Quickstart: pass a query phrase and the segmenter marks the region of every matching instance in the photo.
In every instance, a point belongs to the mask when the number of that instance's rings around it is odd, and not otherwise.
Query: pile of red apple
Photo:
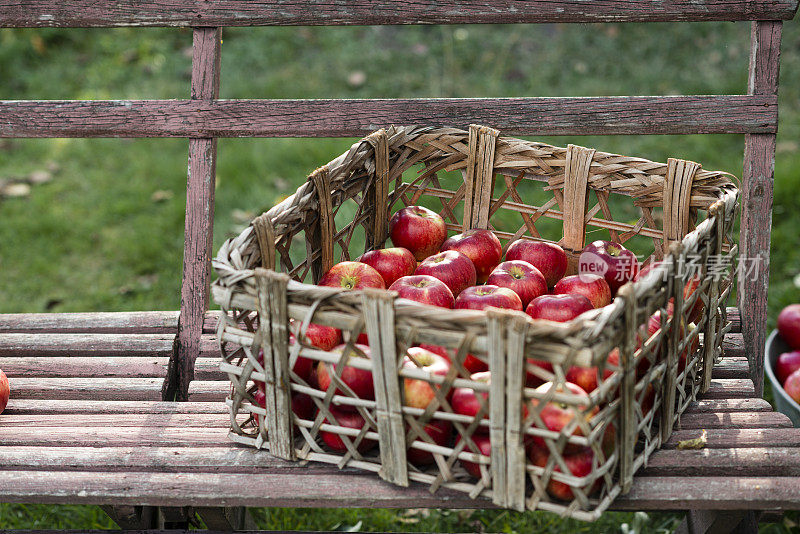
[[[591,274],[565,277],[568,262],[566,252],[554,243],[519,239],[509,246],[504,259],[500,240],[489,230],[473,229],[448,238],[443,217],[421,206],[411,206],[399,210],[389,222],[389,232],[394,247],[369,251],[356,260],[337,263],[320,279],[319,285],[345,289],[386,288],[397,292],[400,297],[443,308],[483,310],[491,307],[525,311],[531,318],[567,322],[585,312],[610,304],[620,286],[636,277],[639,267],[634,255],[619,244],[597,240],[584,249],[606,263],[603,276]],[[375,399],[371,371],[344,363],[344,367],[299,357],[292,369],[300,379],[324,392],[336,387],[336,395],[371,400]],[[424,379],[404,378],[404,405],[424,410],[433,402],[447,401],[458,415],[488,419],[488,395],[466,387],[445,392]],[[341,330],[311,323],[303,333],[293,324],[291,340],[326,351],[348,353],[348,358],[370,358],[369,340],[364,332],[355,340],[344,340]],[[425,345],[409,348],[402,367],[422,370],[433,375],[448,375],[453,364],[449,352],[443,347]],[[577,416],[589,420],[597,411],[551,402],[540,408],[535,399],[522,409],[524,418],[534,407],[549,431],[560,432]],[[589,393],[598,387],[598,368],[570,367],[566,375],[566,383],[557,387],[590,402]],[[589,476],[595,461],[592,449],[567,443],[562,454],[573,476]],[[334,420],[324,423],[359,430],[367,423],[354,405],[341,402],[329,408]],[[431,419],[417,440],[443,446],[453,446],[450,421]],[[529,360],[529,369],[540,369],[536,373],[528,372],[526,385],[543,395],[553,387],[551,363]],[[479,425],[462,451],[490,455],[488,420]],[[485,361],[468,353],[462,365],[473,381],[489,383],[491,376]],[[318,416],[315,402],[307,395],[295,393],[291,408],[300,419],[311,420]],[[548,464],[550,453],[542,438],[535,437],[528,442],[529,460],[542,468]],[[408,451],[408,461],[417,466],[434,463],[433,454],[412,445]],[[347,448],[338,433],[327,430],[319,432],[324,443],[333,451],[345,452]],[[568,500],[573,498],[571,487],[552,480],[547,489],[553,497]],[[480,464],[462,460],[461,464],[472,476],[481,477]],[[361,453],[377,445],[373,440],[362,439],[356,447]],[[613,445],[613,429],[605,434],[604,446]],[[608,356],[611,368],[618,366],[618,353]],[[263,405],[263,387],[260,383],[256,401]],[[571,435],[582,436],[580,426]],[[656,316],[655,331],[661,325]],[[612,375],[607,368],[603,379]]]
[[[780,336],[792,350],[780,355],[776,363],[775,374],[777,378],[790,398],[800,405],[800,304],[793,304],[784,308],[778,316],[778,331]]]

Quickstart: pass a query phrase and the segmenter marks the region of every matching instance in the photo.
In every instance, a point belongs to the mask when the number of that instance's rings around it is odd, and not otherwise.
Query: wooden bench
[[[247,520],[240,506],[473,508],[492,504],[443,491],[431,496],[424,487],[396,488],[368,474],[321,465],[297,466],[233,444],[227,439],[226,378],[220,373],[214,331],[217,316],[207,310],[216,149],[215,137],[260,136],[361,136],[381,125],[401,123],[465,126],[472,121],[489,124],[510,135],[745,133],[741,255],[762,258],[757,277],[740,279],[740,303],[747,303],[745,316],[731,309],[736,326],[726,339],[726,356],[715,369],[711,389],[682,417],[681,427],[638,475],[631,492],[614,503],[618,509],[715,511],[691,514],[682,527],[685,531],[752,529],[758,516],[751,512],[800,508],[800,432],[762,400],[766,304],[781,21],[793,18],[796,0],[557,1],[461,1],[424,3],[323,0],[316,2],[242,1],[166,3],[152,0],[84,3],[72,0],[0,0],[0,27],[165,26],[195,27],[191,99],[159,101],[0,101],[0,137],[190,137],[186,226],[181,311],[95,314],[0,315],[0,366],[9,376],[14,397],[0,420],[3,427],[20,427],[0,441],[0,502],[101,504],[123,529],[185,525],[198,512],[210,528],[244,528]],[[218,100],[221,26],[267,25],[660,21],[749,20],[754,21],[748,95],[649,97],[291,101],[283,100]],[[677,441],[697,437],[705,429],[709,440],[704,450],[676,450]]]

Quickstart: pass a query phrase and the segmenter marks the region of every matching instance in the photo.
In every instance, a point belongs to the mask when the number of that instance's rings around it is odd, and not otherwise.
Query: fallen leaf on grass
[[[4,186],[0,191],[0,196],[13,197],[25,197],[30,195],[31,189],[30,185],[25,183],[11,183]]]
[[[704,428],[700,437],[692,439],[679,441],[677,445],[677,450],[693,449],[697,449],[697,450],[705,448],[707,441],[707,433]]]
[[[28,177],[28,182],[32,184],[40,184],[45,183],[51,181],[53,177],[51,173],[44,170],[40,170],[31,172]]]
[[[151,196],[151,201],[156,202],[161,202],[172,199],[174,195],[173,191],[165,190],[156,190]]]

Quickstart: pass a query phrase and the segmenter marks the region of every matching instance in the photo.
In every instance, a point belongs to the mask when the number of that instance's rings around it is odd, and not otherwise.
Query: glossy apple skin
[[[511,244],[506,251],[505,260],[522,260],[528,262],[539,270],[545,278],[548,287],[552,288],[565,275],[568,265],[568,259],[564,250],[558,245],[550,242],[526,240],[520,239]]]
[[[789,376],[795,371],[800,368],[800,351],[793,351],[791,352],[783,353],[778,358],[775,369],[776,376],[781,384],[783,384]],[[0,391],[0,399],[2,398],[2,394]]]
[[[591,448],[586,447],[572,454],[564,455],[564,462],[572,475],[580,478],[589,476],[591,474],[594,455]],[[571,501],[575,497],[571,486],[551,478],[547,486],[547,490],[550,495],[555,498],[564,501]],[[532,464],[543,468],[547,465],[550,454],[548,450],[539,446],[534,444],[529,450],[529,458]],[[600,482],[599,480],[594,483],[593,488],[580,487],[583,491],[590,495],[594,493],[599,489]],[[555,463],[553,472],[563,472],[557,462]]]
[[[783,384],[783,387],[786,392],[796,403],[800,404],[800,368],[789,375],[786,380]]]
[[[330,351],[342,343],[342,334],[340,330],[332,327],[310,323],[302,339],[307,344],[324,351]],[[296,360],[293,370],[296,374],[305,380],[308,381],[317,362],[308,358],[300,356]],[[294,343],[296,336],[290,334],[290,345]],[[298,324],[295,330],[299,330]]]
[[[447,237],[446,225],[442,217],[431,210],[420,206],[410,206],[401,209],[393,215],[389,222],[389,234],[394,245],[405,248],[412,252],[417,261],[421,261],[429,256],[438,252]]]
[[[467,256],[456,250],[448,250],[431,256],[422,261],[413,274],[422,275],[430,275],[444,282],[451,291],[454,297],[458,296],[462,291],[468,287],[476,285],[477,276],[474,264]]]
[[[588,393],[590,393],[598,387],[598,367],[589,367],[571,366],[568,370],[565,376],[566,380],[579,386]]]
[[[378,249],[367,252],[360,256],[357,261],[371,266],[383,277],[385,286],[389,287],[396,279],[413,274],[417,266],[417,262],[412,252],[405,248],[399,247],[391,247],[393,248]]]
[[[540,416],[549,431],[559,432],[572,421],[576,414],[572,406],[562,405],[554,401],[549,401],[540,412]],[[579,386],[570,382],[566,382],[563,386],[556,386],[558,391],[563,391],[564,387],[573,395],[586,398],[587,407],[589,403],[589,394]],[[541,394],[547,393],[554,385],[551,381],[537,387],[535,391]],[[581,448],[578,445],[567,443],[564,449],[565,453],[575,452]],[[538,436],[533,436],[532,441],[541,447],[546,448],[546,444],[543,438]],[[592,410],[583,415],[587,421],[597,413],[599,409],[596,405]],[[583,436],[583,431],[577,425],[572,433],[573,436]],[[537,407],[540,401],[537,399],[531,399],[532,406]],[[584,405],[578,408],[584,410]]]
[[[515,292],[520,298],[523,309],[527,306],[530,301],[537,297],[548,293],[548,288],[545,278],[539,270],[528,262],[521,260],[511,260],[500,263],[492,272],[487,280],[487,285],[495,285],[499,287],[505,287]]]
[[[446,446],[450,443],[452,435],[452,425],[449,421],[439,420],[433,420],[424,426],[424,431],[433,441],[437,445]],[[432,453],[415,448],[409,447],[407,450],[407,461],[416,466],[423,466],[433,464],[435,460]],[[418,437],[415,441],[419,441],[424,443],[428,443],[428,441]]]
[[[10,397],[10,388],[8,379],[4,372],[0,369],[0,413],[2,413],[7,405],[8,401]]]
[[[455,301],[455,309],[462,309],[484,310],[490,307],[518,310],[522,311],[522,302],[519,296],[512,290],[507,288],[490,285],[484,285],[482,286],[475,286],[465,289]]]
[[[339,426],[349,428],[360,429],[364,427],[366,423],[363,417],[357,412],[345,411],[335,406],[330,406],[329,410]],[[344,443],[341,436],[335,432],[320,430],[319,434],[326,445],[335,452],[346,452],[347,448]],[[376,441],[364,438],[356,448],[359,452],[363,453],[374,447],[377,443]],[[357,438],[354,436],[347,436],[352,443]],[[325,424],[335,424],[326,418]]]
[[[370,288],[374,288],[385,289],[385,285],[382,275],[372,267],[364,263],[359,262],[345,261],[334,265],[322,278],[317,285],[321,286],[334,287],[350,290]]]
[[[562,279],[556,284],[553,290],[553,294],[577,294],[582,295],[589,299],[594,308],[600,308],[611,303],[612,298],[611,294],[611,290],[607,282],[602,276],[589,274],[567,276]]]
[[[794,350],[800,350],[800,304],[792,304],[784,308],[780,313],[778,317],[777,324],[778,332],[785,342]]]
[[[483,419],[489,419],[488,392],[482,392],[476,393],[474,389],[464,387],[454,389],[451,400],[451,405],[455,413],[471,417],[475,417],[481,409],[481,402],[486,406],[485,413]],[[470,380],[489,384],[491,376],[490,372],[486,371],[472,374]],[[489,432],[489,426],[478,426],[475,432],[481,434]],[[478,398],[478,394],[482,397],[482,401]]]
[[[464,254],[472,261],[475,267],[477,283],[481,284],[485,283],[491,273],[500,262],[502,257],[502,246],[499,240],[491,231],[483,229],[472,229],[448,238],[442,245],[441,251],[455,250]]]
[[[475,433],[471,437],[480,454],[487,457],[491,456],[491,444],[490,437],[485,434],[479,434]],[[481,479],[480,464],[460,459],[459,461],[462,466],[471,476],[477,479]],[[475,453],[468,445],[464,447],[464,452]],[[491,473],[491,466],[487,464],[485,467],[488,472]],[[456,441],[456,445],[463,439],[459,435]]]
[[[468,353],[465,358],[463,364],[464,368],[471,374],[488,371],[488,366],[484,361],[473,355]],[[444,347],[426,344],[422,344],[419,346],[441,356],[447,360],[452,364],[452,360],[449,352]]]
[[[429,305],[452,309],[455,303],[455,299],[450,289],[444,282],[430,275],[413,275],[402,277],[395,281],[388,289],[397,292],[400,297],[412,300]]]
[[[534,319],[544,319],[557,322],[567,322],[594,308],[590,300],[583,295],[573,294],[564,294],[560,295],[544,295],[533,299],[527,307],[525,311],[528,315]]]
[[[356,394],[358,398],[366,400],[374,400],[374,387],[371,370],[357,369],[347,364],[341,374],[342,381]],[[335,373],[337,364],[327,364],[323,362],[319,362],[317,366],[317,378],[320,390],[327,391],[332,385],[332,381],[328,369],[329,365]],[[356,348],[360,349],[369,359],[370,353],[370,349],[368,346],[356,344]],[[333,350],[337,352],[343,352],[347,345],[341,345]],[[341,406],[340,409],[344,411],[350,410],[355,411],[355,407],[347,406]],[[337,388],[335,395],[344,395],[346,394]],[[354,350],[350,358],[360,357]]]
[[[433,352],[420,347],[413,347],[408,349],[407,354],[404,358],[402,368],[417,369],[439,376],[445,376],[450,370],[451,366],[449,361],[443,357]],[[421,379],[404,378],[404,404],[410,407],[424,409],[435,399],[434,385]]]
[[[611,290],[612,296],[615,296],[619,288],[625,283],[634,279],[638,270],[638,261],[635,255],[620,244],[609,241],[599,240],[585,246],[579,262],[579,273],[596,274],[592,266],[584,261],[584,255],[589,252],[606,264],[606,270],[603,274]]]

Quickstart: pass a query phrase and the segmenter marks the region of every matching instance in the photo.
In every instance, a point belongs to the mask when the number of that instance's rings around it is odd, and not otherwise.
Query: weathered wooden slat
[[[225,404],[218,402],[198,402],[180,403],[156,401],[145,401],[141,400],[131,401],[77,400],[45,399],[37,399],[19,398],[15,392],[2,415],[21,414],[94,414],[98,415],[107,414],[180,414],[197,413],[228,414],[228,408]]]
[[[747,358],[747,354],[745,350],[744,339],[742,333],[728,333],[723,340],[723,347],[724,355],[728,357]]]
[[[417,124],[467,128],[471,122],[489,125],[508,135],[762,133],[775,133],[777,126],[777,98],[773,95],[719,95],[705,96],[571,97],[509,98],[327,100],[250,100],[48,101],[0,101],[0,137],[360,137],[392,124]]]
[[[90,400],[161,400],[161,387],[163,380],[158,378],[23,378],[9,378],[10,388],[15,399],[57,399]],[[216,400],[221,399],[223,395],[219,395]]]
[[[0,314],[0,334],[5,333],[88,333],[127,334],[146,333],[157,334],[176,333],[179,311],[143,311],[137,312],[62,313],[36,313]],[[215,334],[220,311],[207,311],[205,317],[203,331],[208,334]]]
[[[10,377],[45,378],[72,377],[76,378],[87,377],[165,377],[169,358],[165,357],[46,357],[27,356],[29,357],[0,357],[0,368]],[[197,358],[195,369],[195,378],[201,380],[227,380],[227,376],[219,370],[220,359],[212,357]]]
[[[94,356],[111,357],[115,356],[136,357],[141,356],[152,357],[167,356],[171,354],[174,335],[166,334],[0,334],[0,356],[16,357],[39,356],[52,356],[75,357]],[[215,357],[219,355],[219,345],[214,335],[206,334],[201,337],[201,355],[205,357]]]
[[[172,0],[116,1],[104,1],[88,4],[75,0],[3,0],[0,4],[0,27],[103,27],[126,26],[255,26],[278,25],[362,25],[516,23],[696,21],[721,20],[725,21],[790,19],[797,7],[796,0],[605,0],[601,1],[569,0],[527,2],[523,0],[449,0],[434,2],[403,2],[396,0],[369,1],[365,0],[284,1],[268,0],[221,0],[212,2]]]
[[[712,379],[710,389],[701,397],[704,399],[721,399],[738,398],[755,397],[755,392],[751,379]]]
[[[710,412],[717,413],[740,412],[772,412],[773,408],[766,400],[758,398],[734,398],[732,399],[702,399],[692,403],[688,406],[685,413],[689,414],[694,413],[706,413]]]
[[[743,429],[732,428],[730,429],[707,429],[707,442],[704,448],[720,448],[724,449],[746,447],[800,447],[800,429],[789,428]],[[676,447],[679,441],[699,438],[702,432],[701,428],[691,430],[676,430],[663,447],[667,449],[672,449]]]
[[[146,425],[137,427],[112,427],[84,427],[75,426],[71,427],[45,426],[36,428],[14,427],[14,432],[3,432],[3,446],[56,447],[98,447],[103,448],[126,447],[188,447],[192,446],[199,447],[209,446],[226,447],[234,447],[228,437],[228,428],[214,427],[205,428],[195,427],[155,427]]]
[[[118,414],[105,414],[101,415],[93,414],[84,415],[78,414],[68,414],[56,415],[52,414],[36,415],[32,414],[26,415],[4,414],[2,421],[3,427],[16,427],[21,426],[44,427],[151,427],[155,429],[166,427],[183,428],[187,427],[210,428],[228,428],[230,424],[230,417],[226,414],[208,414],[204,413],[182,414],[168,414],[126,414],[122,416]]]
[[[800,452],[797,448],[781,447],[772,448],[748,448],[656,451],[649,459],[647,467],[641,472],[641,476],[684,476],[688,477],[713,476],[723,473],[729,476],[800,476]]]
[[[723,358],[722,361],[714,366],[712,374],[712,378],[723,379],[737,378],[738,379],[749,378],[749,363],[747,359],[742,357],[732,357],[730,358]]]
[[[726,311],[727,311],[727,317],[731,324],[731,333],[741,333],[741,319],[738,307],[728,307]]]
[[[775,412],[730,412],[728,413],[705,413],[683,414],[676,429],[709,429],[713,428],[722,429],[753,428],[791,428],[792,424],[788,417],[783,414]]]

